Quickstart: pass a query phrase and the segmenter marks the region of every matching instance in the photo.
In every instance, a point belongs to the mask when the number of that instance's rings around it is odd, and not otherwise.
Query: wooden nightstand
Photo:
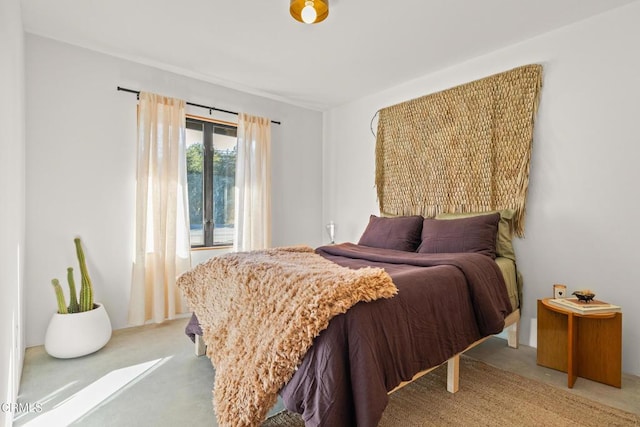
[[[572,388],[578,376],[620,388],[621,387],[622,347],[622,312],[592,314],[584,315],[550,305],[546,299],[538,300],[537,309],[537,364],[568,373],[568,387]]]

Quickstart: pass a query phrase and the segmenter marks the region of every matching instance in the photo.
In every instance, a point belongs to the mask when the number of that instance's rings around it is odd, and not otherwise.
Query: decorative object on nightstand
[[[537,337],[537,364],[567,373],[568,387],[572,389],[578,376],[620,388],[621,384],[622,352],[622,315],[620,306],[596,301],[588,303],[576,301],[575,303],[585,307],[604,303],[610,307],[599,312],[580,312],[564,304],[572,299],[564,298],[560,299],[546,299],[538,300],[537,309],[538,316]]]
[[[566,285],[560,284],[554,284],[553,287],[554,294],[554,298],[565,298],[567,295],[567,289]]]
[[[572,295],[575,295],[579,301],[587,303],[591,302],[595,296],[595,292],[594,294],[591,290],[579,290],[574,292],[573,291]]]

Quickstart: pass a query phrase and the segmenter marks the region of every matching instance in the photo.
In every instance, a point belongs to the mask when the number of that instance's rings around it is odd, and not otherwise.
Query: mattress
[[[518,283],[516,266],[514,261],[508,258],[502,257],[497,257],[495,260],[503,274],[508,294],[513,310],[519,308],[519,288]]]

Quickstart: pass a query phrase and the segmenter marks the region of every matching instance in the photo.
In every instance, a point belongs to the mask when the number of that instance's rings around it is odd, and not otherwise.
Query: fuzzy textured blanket
[[[398,291],[388,274],[381,268],[363,268],[356,270],[342,267],[316,254],[311,247],[299,246],[230,254],[213,258],[180,276],[177,283],[200,321],[208,354],[216,371],[213,393],[213,400],[219,426],[259,426],[269,409],[276,401],[278,392],[293,375],[316,336],[327,327],[331,318],[346,311],[358,302],[393,297]]]

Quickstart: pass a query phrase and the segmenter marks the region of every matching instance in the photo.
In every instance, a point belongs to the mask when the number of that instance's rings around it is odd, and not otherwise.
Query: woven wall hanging
[[[420,215],[431,217],[444,212],[480,212],[505,209],[515,210],[513,228],[517,235],[524,236],[524,218],[534,120],[542,81],[542,65],[531,64],[382,109],[379,116],[376,149],[376,186],[381,213],[397,215]]]

